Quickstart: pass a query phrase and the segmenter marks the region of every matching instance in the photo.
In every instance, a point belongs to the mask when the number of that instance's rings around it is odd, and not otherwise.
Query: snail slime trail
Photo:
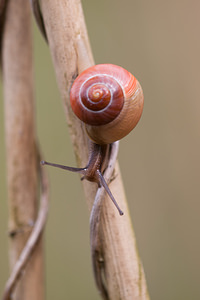
[[[75,80],[70,91],[70,101],[72,109],[75,114],[81,121],[85,123],[85,128],[88,135],[92,142],[92,145],[87,166],[83,168],[77,168],[60,165],[42,161],[41,163],[77,173],[82,174],[84,179],[97,183],[99,187],[103,186],[116,207],[120,215],[124,215],[122,211],[119,207],[106,182],[103,176],[102,166],[106,156],[105,146],[121,139],[130,133],[137,124],[142,114],[144,101],[143,92],[139,82],[133,75],[122,67],[110,64],[99,64],[91,67],[82,72]]]

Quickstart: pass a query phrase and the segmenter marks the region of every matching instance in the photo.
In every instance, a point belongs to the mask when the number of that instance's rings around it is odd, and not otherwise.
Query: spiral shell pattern
[[[71,106],[76,116],[86,124],[86,129],[91,139],[100,144],[112,143],[126,135],[135,127],[141,115],[143,106],[143,93],[138,81],[133,75],[121,67],[110,64],[99,64],[91,67],[84,71],[75,79],[70,92],[70,98]],[[118,125],[114,129],[113,125]],[[126,129],[126,123],[128,124]]]

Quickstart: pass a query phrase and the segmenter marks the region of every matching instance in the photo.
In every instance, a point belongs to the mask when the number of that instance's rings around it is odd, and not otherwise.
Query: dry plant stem
[[[38,180],[38,152],[36,144],[34,119],[33,90],[32,48],[31,21],[30,3],[25,0],[9,0],[7,3],[2,44],[2,53],[3,63],[2,68],[4,89],[5,111],[5,126],[7,165],[7,174],[9,218],[9,248],[10,270],[16,271],[15,263],[25,265],[25,260],[21,262],[21,258],[25,259],[26,255],[29,257],[30,252],[30,246],[33,250],[32,240],[29,240],[27,248],[22,252],[25,246],[33,229],[38,210],[38,197],[39,191]],[[13,299],[18,300],[44,300],[42,237],[37,241],[37,246],[25,270],[25,276],[22,277],[13,294]],[[10,284],[15,284],[15,280],[11,283],[12,279],[14,275],[11,275]],[[10,298],[9,291],[5,297]],[[26,249],[29,253],[26,254]]]
[[[30,0],[31,6],[32,6],[32,10],[36,20],[38,26],[45,40],[47,41],[47,38],[45,29],[43,20],[40,8],[39,2],[36,0]]]
[[[9,300],[14,289],[17,283],[17,282],[23,274],[23,270],[24,270],[34,250],[37,245],[41,235],[43,232],[46,223],[49,203],[49,188],[47,176],[45,171],[43,167],[41,170],[40,168],[41,180],[41,193],[40,208],[36,222],[35,222],[33,230],[25,246],[12,271],[11,275],[7,281],[2,300]]]
[[[91,225],[92,229],[96,230],[98,237],[96,242],[91,241],[93,251],[100,249],[100,259],[94,255],[93,260],[94,264],[101,264],[101,271],[102,277],[97,284],[101,291],[104,298],[115,300],[121,299],[140,300],[145,300],[149,299],[143,270],[138,254],[134,236],[129,215],[118,164],[116,163],[114,170],[114,176],[109,186],[113,194],[116,195],[119,206],[124,211],[124,216],[120,217],[113,204],[101,188],[100,195],[101,210],[96,214],[99,219],[99,225],[96,229]],[[88,139],[85,132],[84,126],[73,114],[69,102],[69,91],[74,78],[84,69],[94,64],[92,56],[80,1],[66,0],[48,0],[50,1],[41,0],[41,5],[47,37],[52,57],[59,87],[64,104],[65,111],[76,156],[78,166],[82,167],[87,164],[89,147],[88,146]],[[83,185],[89,209],[91,211],[97,190],[97,185],[83,180]],[[109,182],[111,174],[106,178]],[[91,240],[95,234],[91,232]],[[102,288],[103,276],[105,283]],[[93,215],[91,223],[95,222]]]
[[[91,252],[93,268],[96,284],[104,299],[108,300],[108,293],[105,281],[105,277],[104,270],[105,268],[104,261],[103,244],[101,232],[101,219],[102,205],[104,205],[103,201],[105,197],[105,191],[102,187],[98,189],[96,195],[90,217],[90,236]],[[112,177],[117,157],[119,146],[119,142],[116,142],[110,145],[110,152],[108,165],[104,173],[104,178],[109,181]]]
[[[109,201],[109,199],[105,199],[105,190],[101,187],[97,192],[91,213],[90,222],[90,229],[91,249],[94,273],[97,285],[102,295],[103,299],[149,299],[145,281],[144,273],[137,251],[129,252],[132,247],[132,242],[134,241],[135,250],[136,248],[135,239],[131,228],[128,223],[130,222],[127,204],[125,201],[123,208],[125,211],[125,216],[118,218],[116,212],[112,210],[111,204],[105,205],[105,201]],[[118,143],[110,145],[111,149],[108,166],[104,174],[105,181],[111,181],[109,187],[110,185],[112,191],[116,190],[122,194],[117,195],[117,201],[125,199],[123,188],[118,189],[113,182],[117,181],[120,186],[121,181],[118,164],[115,166],[118,150]],[[115,274],[115,280],[111,277]],[[125,235],[125,230],[129,230]],[[122,205],[120,201],[118,205]],[[137,289],[139,285],[141,289]],[[125,266],[128,266],[125,270]]]
[[[0,63],[2,66],[2,38],[4,25],[5,17],[7,3],[6,0],[0,0]]]

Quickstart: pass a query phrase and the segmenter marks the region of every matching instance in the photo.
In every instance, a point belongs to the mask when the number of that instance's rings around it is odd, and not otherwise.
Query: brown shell
[[[70,94],[70,100],[72,108],[77,117],[86,123],[86,130],[90,138],[97,144],[106,144],[111,143],[120,139],[127,135],[137,124],[141,116],[143,108],[143,93],[140,85],[136,78],[130,73],[121,67],[110,64],[104,64],[100,65],[96,65],[86,70],[77,77],[72,86]]]

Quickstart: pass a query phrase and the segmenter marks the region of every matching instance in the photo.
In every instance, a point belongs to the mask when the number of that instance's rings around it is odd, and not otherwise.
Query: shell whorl
[[[86,125],[86,130],[91,139],[98,144],[104,144],[111,143],[122,138],[130,132],[135,127],[141,116],[143,105],[143,95],[141,87],[136,78],[130,73],[121,67],[110,64],[101,64],[89,68],[83,72],[75,79],[70,92],[70,100],[72,109],[79,119],[83,121]]]

